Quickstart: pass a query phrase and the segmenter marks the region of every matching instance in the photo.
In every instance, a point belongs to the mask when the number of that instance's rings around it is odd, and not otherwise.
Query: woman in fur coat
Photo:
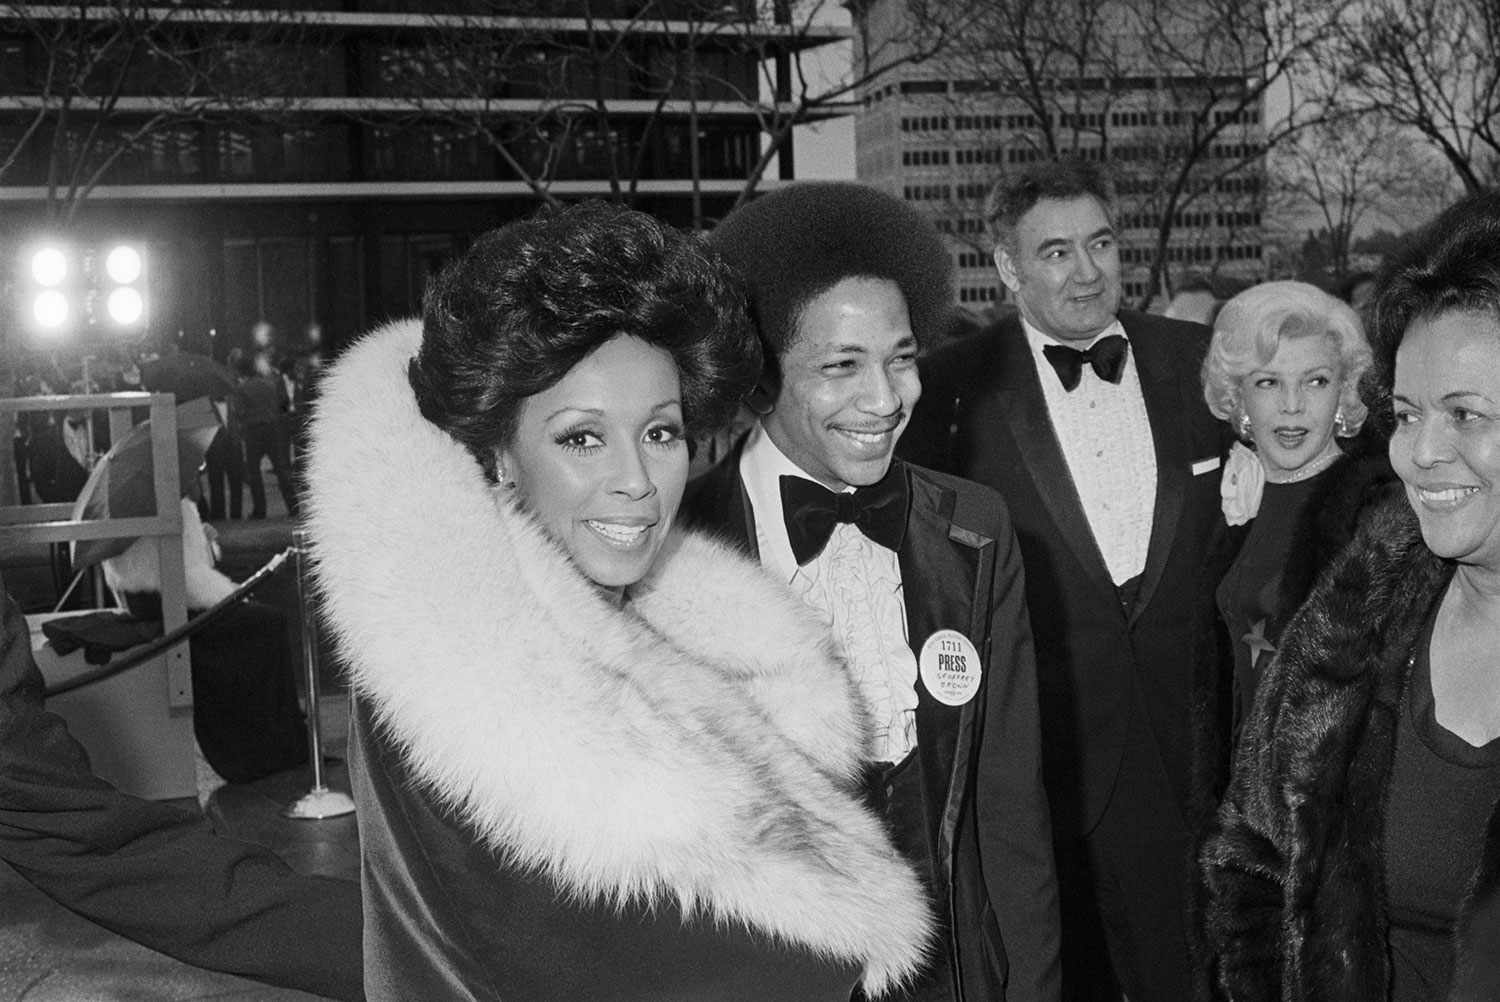
[[[1437,219],[1383,278],[1374,313],[1377,412],[1395,413],[1389,456],[1406,494],[1373,510],[1290,624],[1257,695],[1237,755],[1232,783],[1202,854],[1219,985],[1230,1002],[1434,1002],[1492,1002],[1500,997],[1500,639],[1500,193],[1468,198]]]
[[[918,881],[854,792],[865,739],[850,680],[811,614],[745,559],[715,543],[671,529],[688,471],[687,439],[726,421],[759,368],[759,353],[735,282],[702,243],[628,210],[594,203],[511,224],[482,238],[430,289],[422,320],[391,324],[350,348],[328,374],[312,431],[309,515],[326,609],[352,673],[351,758],[361,835],[367,993],[370,999],[679,1000],[847,1000],[856,983],[878,998],[917,969],[931,923]]]

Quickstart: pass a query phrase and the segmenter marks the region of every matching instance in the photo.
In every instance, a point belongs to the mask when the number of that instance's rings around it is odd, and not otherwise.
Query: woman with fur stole
[[[1219,985],[1229,1002],[1492,1002],[1500,997],[1500,621],[1500,193],[1468,198],[1439,217],[1383,277],[1374,310],[1376,413],[1395,413],[1389,457],[1406,493],[1373,509],[1289,625],[1256,696],[1237,754],[1233,779],[1202,857]]]
[[[760,367],[759,350],[734,278],[702,243],[630,210],[590,203],[512,224],[484,236],[430,288],[422,320],[391,324],[350,348],[328,374],[311,437],[309,515],[325,607],[352,674],[351,766],[360,815],[367,993],[370,999],[636,1000],[847,1000],[856,983],[878,998],[918,968],[931,923],[918,881],[854,791],[865,738],[850,679],[811,613],[736,552],[671,527],[687,479],[689,439],[726,422]]]

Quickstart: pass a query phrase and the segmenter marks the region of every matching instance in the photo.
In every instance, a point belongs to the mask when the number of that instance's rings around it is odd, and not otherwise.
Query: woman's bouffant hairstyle
[[[1241,384],[1245,376],[1270,362],[1285,339],[1318,336],[1330,338],[1337,346],[1342,381],[1339,408],[1343,416],[1343,436],[1355,435],[1369,413],[1359,394],[1359,382],[1371,363],[1371,352],[1360,317],[1348,304],[1310,284],[1294,281],[1274,281],[1253,286],[1230,299],[1219,311],[1201,373],[1205,400],[1214,416],[1232,422],[1238,419],[1242,407]]]
[[[511,440],[522,401],[555,385],[581,360],[618,335],[631,335],[668,351],[677,364],[685,424],[690,435],[710,434],[729,421],[759,373],[762,353],[749,321],[743,289],[734,274],[704,242],[640,212],[596,201],[542,212],[485,234],[430,283],[424,303],[422,344],[407,373],[422,415],[469,449],[493,480],[496,451]]]
[[[1371,335],[1376,360],[1365,388],[1367,400],[1377,414],[1381,430],[1388,434],[1393,425],[1391,402],[1396,353],[1412,324],[1454,310],[1478,312],[1500,320],[1500,190],[1468,196],[1447,209],[1425,227],[1381,272],[1375,297],[1370,306]]]
[[[851,182],[801,182],[782,187],[734,210],[709,234],[709,241],[748,282],[753,317],[766,350],[766,375],[774,381],[778,374],[775,363],[793,343],[803,310],[812,299],[846,279],[860,277],[894,281],[904,297],[914,335],[919,345],[931,343],[946,328],[954,300],[952,259],[933,223],[905,202],[874,188]]]

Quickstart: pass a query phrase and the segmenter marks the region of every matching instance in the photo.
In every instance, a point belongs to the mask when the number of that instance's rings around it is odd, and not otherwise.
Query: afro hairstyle
[[[931,344],[948,325],[953,303],[953,274],[950,254],[932,222],[902,200],[874,188],[851,182],[799,182],[780,188],[734,210],[709,234],[709,241],[742,276],[748,287],[752,314],[765,349],[766,376],[774,380],[778,374],[775,362],[793,342],[802,312],[811,300],[845,279],[859,277],[891,280],[898,286],[905,300],[917,345]]]

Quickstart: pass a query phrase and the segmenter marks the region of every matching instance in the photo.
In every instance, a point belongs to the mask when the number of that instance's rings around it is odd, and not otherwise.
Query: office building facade
[[[930,214],[949,240],[957,267],[959,304],[980,315],[1006,299],[992,263],[992,242],[982,217],[985,198],[1002,172],[1057,155],[1110,160],[1115,169],[1125,302],[1163,306],[1170,291],[1198,279],[1230,287],[1261,277],[1265,156],[1261,101],[1245,97],[1255,83],[1227,74],[1205,74],[1200,67],[1121,69],[1124,59],[1106,68],[1055,75],[1038,89],[1023,90],[1003,71],[986,72],[982,56],[960,46],[943,57],[902,65],[862,92],[855,121],[858,178],[903,197]],[[882,40],[910,34],[906,0],[874,0],[861,6],[865,44],[888,59],[899,57]],[[1187,149],[1199,142],[1187,180],[1202,192],[1180,208],[1164,210]],[[1160,224],[1165,210],[1173,217],[1169,239],[1160,247]],[[1153,283],[1151,265],[1162,257],[1163,276]]]
[[[79,8],[13,5],[0,15],[0,164],[19,150],[0,178],[0,261],[15,261],[27,242],[60,228],[70,181],[95,179],[64,231],[67,239],[133,239],[148,250],[151,330],[214,335],[218,356],[266,323],[292,343],[313,327],[334,347],[380,320],[416,312],[428,276],[483,231],[535,210],[545,199],[619,198],[679,225],[709,224],[733,205],[763,154],[765,109],[787,86],[787,53],[847,38],[840,29],[790,29],[784,7],[747,0],[325,0],[260,9],[206,2],[162,8],[164,22],[137,36],[153,49],[118,76],[106,62],[84,79],[64,116],[56,76],[56,40],[73,31],[99,49],[132,4]],[[768,185],[792,174],[793,151],[788,139],[763,175]],[[44,104],[52,110],[31,133]],[[118,98],[102,103],[117,80]]]

